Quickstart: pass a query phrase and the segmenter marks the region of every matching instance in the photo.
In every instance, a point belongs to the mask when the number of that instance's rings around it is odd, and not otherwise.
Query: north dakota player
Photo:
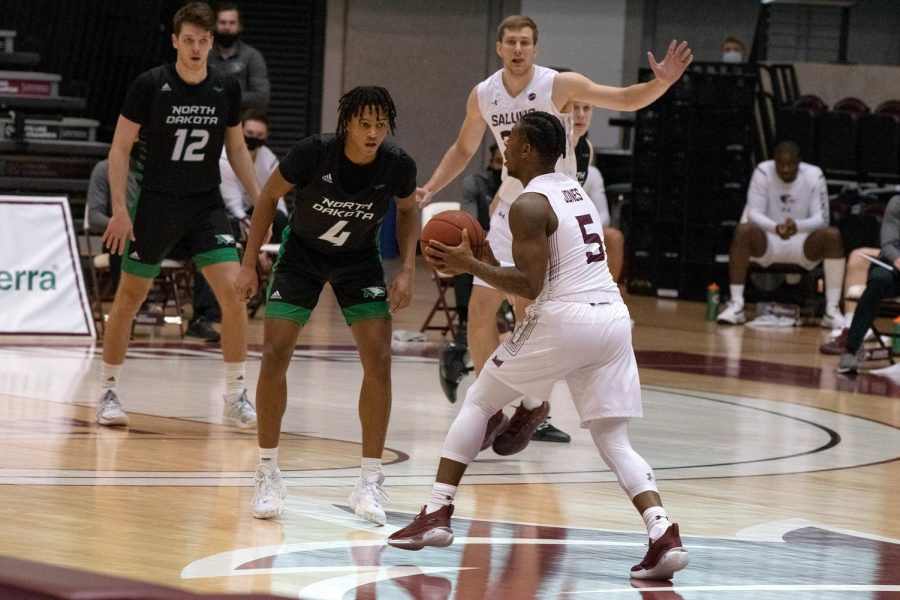
[[[273,518],[282,512],[286,489],[277,466],[278,436],[287,401],[286,374],[300,330],[307,322],[326,281],[330,283],[359,350],[364,373],[359,399],[359,410],[362,432],[362,472],[348,500],[357,515],[377,524],[384,525],[382,457],[391,407],[391,313],[408,306],[412,293],[418,225],[415,201],[416,167],[410,156],[384,138],[394,128],[395,108],[388,91],[379,87],[356,87],[340,99],[337,132],[333,135],[314,135],[297,143],[281,162],[264,187],[254,211],[242,269],[234,287],[239,298],[247,302],[257,292],[256,259],[279,198],[296,188],[296,200],[268,289],[263,354],[257,392],[259,455],[252,508],[256,518]],[[377,234],[392,196],[397,198],[397,226],[402,262],[399,272],[387,287],[377,245]]]
[[[173,45],[177,52],[177,63],[154,68],[140,75],[130,87],[117,124],[109,156],[109,175],[113,213],[103,238],[110,251],[123,255],[121,279],[105,331],[101,377],[102,392],[97,407],[97,421],[103,425],[128,425],[128,416],[123,411],[116,392],[119,372],[127,351],[132,320],[145,299],[164,257],[177,245],[187,251],[210,284],[222,309],[222,348],[225,365],[226,389],[223,421],[242,428],[254,426],[257,417],[244,388],[247,316],[245,307],[234,297],[232,284],[239,271],[237,250],[218,188],[220,182],[219,159],[224,144],[229,160],[242,183],[254,199],[258,194],[253,165],[245,145],[239,119],[240,91],[238,82],[207,68],[207,57],[212,45],[215,17],[208,5],[194,2],[180,9],[174,17]],[[125,200],[125,187],[130,150],[139,134],[138,181],[141,189],[133,214],[129,214]]]

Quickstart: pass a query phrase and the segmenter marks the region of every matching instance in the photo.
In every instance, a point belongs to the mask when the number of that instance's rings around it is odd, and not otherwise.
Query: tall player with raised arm
[[[123,255],[121,279],[105,330],[101,376],[101,392],[97,407],[97,422],[102,425],[128,425],[128,418],[118,398],[117,384],[128,347],[132,320],[147,295],[165,257],[176,244],[185,249],[211,286],[222,311],[222,350],[225,366],[224,423],[244,428],[255,426],[256,414],[244,387],[247,318],[246,309],[233,294],[232,284],[239,271],[238,253],[219,190],[219,159],[224,145],[229,161],[253,200],[259,195],[252,164],[240,125],[240,89],[237,81],[207,67],[207,58],[212,45],[216,19],[208,4],[197,2],[184,6],[175,15],[172,42],[177,52],[177,62],[156,67],[140,75],[130,88],[117,123],[109,155],[109,178],[113,214],[102,239],[112,252]],[[124,199],[131,147],[139,137],[139,154],[136,164],[140,189],[134,213],[130,214]]]
[[[572,113],[572,104],[578,101],[617,111],[633,111],[645,107],[660,97],[679,78],[693,58],[687,43],[672,41],[663,60],[659,63],[649,51],[648,60],[655,77],[651,81],[624,87],[601,85],[576,72],[562,73],[534,64],[537,55],[538,27],[530,17],[515,14],[503,20],[498,28],[496,51],[503,64],[503,68],[472,88],[468,97],[465,117],[456,140],[450,147],[428,181],[417,190],[417,202],[423,207],[462,171],[481,144],[486,125],[490,129],[499,147],[504,148],[512,127],[522,115],[539,110],[547,112],[559,118],[566,131],[566,156],[556,164],[556,170],[576,178]],[[495,314],[505,295],[476,276],[469,306],[468,340],[470,353],[477,373],[499,343]],[[508,176],[504,168],[504,179],[495,202],[488,239],[494,255],[502,264],[512,265],[511,242],[508,220],[511,203],[522,189],[521,183]],[[495,450],[502,441],[503,454],[511,454],[524,448],[549,412],[549,405],[525,397],[507,428],[495,442]],[[490,426],[500,426],[501,419],[493,418]],[[486,439],[493,433],[486,430]]]

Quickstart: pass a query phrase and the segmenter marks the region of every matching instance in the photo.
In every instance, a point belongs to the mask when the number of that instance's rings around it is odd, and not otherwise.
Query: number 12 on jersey
[[[171,157],[172,161],[182,161],[196,162],[203,161],[205,156],[203,151],[209,140],[209,131],[202,129],[191,130],[180,128],[175,133],[176,142]],[[191,140],[190,142],[186,144],[187,140]]]

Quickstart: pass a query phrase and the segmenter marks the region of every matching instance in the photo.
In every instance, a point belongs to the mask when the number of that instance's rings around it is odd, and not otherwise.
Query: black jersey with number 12
[[[141,151],[138,165],[141,187],[148,190],[182,196],[189,196],[207,193],[220,184],[219,162],[227,128],[240,124],[240,87],[236,80],[210,68],[206,79],[197,84],[188,84],[181,79],[171,63],[148,70],[138,77],[129,89],[121,114],[126,118],[141,125],[140,134]]]

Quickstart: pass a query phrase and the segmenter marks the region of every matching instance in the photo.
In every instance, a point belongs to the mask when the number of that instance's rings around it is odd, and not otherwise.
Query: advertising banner
[[[0,334],[29,335],[58,335],[95,337],[94,323],[81,269],[77,241],[67,198],[63,196],[48,197],[0,195]]]

